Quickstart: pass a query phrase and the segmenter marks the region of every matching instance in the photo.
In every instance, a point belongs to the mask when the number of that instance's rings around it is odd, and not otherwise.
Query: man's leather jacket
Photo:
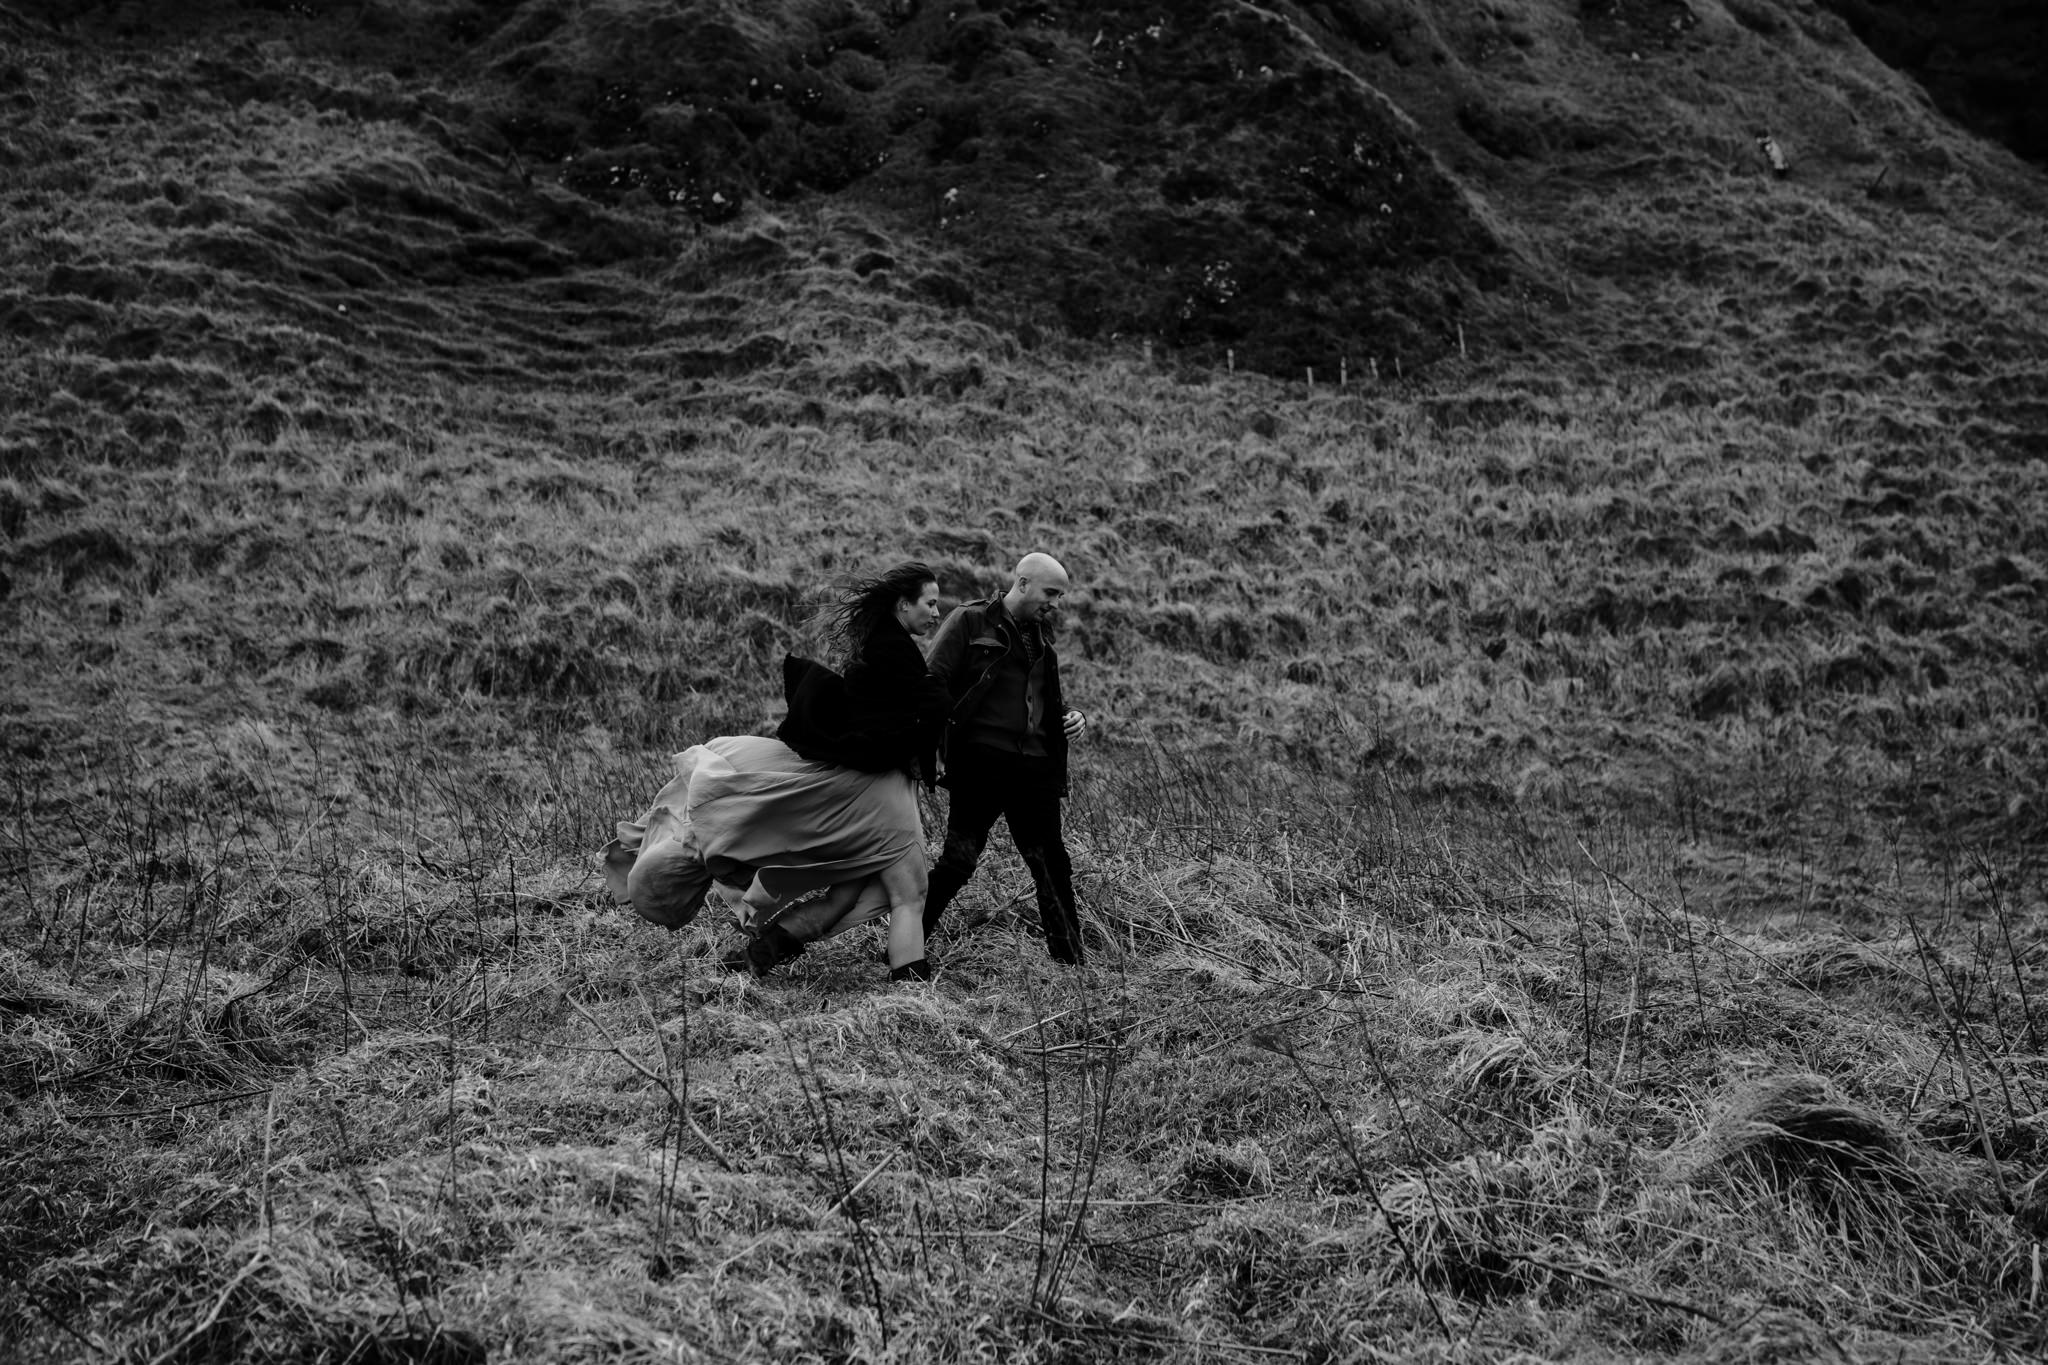
[[[926,662],[932,674],[942,682],[953,701],[939,745],[944,766],[951,767],[959,748],[954,741],[966,721],[971,719],[988,691],[996,665],[1014,653],[1023,653],[1022,629],[997,597],[963,603],[947,616],[937,630]],[[1045,646],[1044,660],[1046,689],[1042,741],[1063,791],[1067,783],[1068,745],[1062,720],[1065,710],[1056,653],[1050,633],[1041,628]]]

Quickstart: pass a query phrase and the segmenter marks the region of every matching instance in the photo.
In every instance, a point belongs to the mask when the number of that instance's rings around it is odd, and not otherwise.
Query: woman
[[[653,922],[679,928],[697,915],[713,881],[743,892],[749,942],[724,957],[725,966],[761,975],[798,954],[810,942],[888,913],[891,980],[930,978],[923,950],[922,912],[927,866],[912,775],[932,776],[937,735],[947,707],[945,692],[927,673],[914,637],[929,632],[938,617],[936,576],[922,563],[907,563],[847,588],[831,619],[843,673],[795,656],[784,661],[784,681],[789,710],[775,737],[719,737],[676,755],[677,773],[641,822],[623,822],[603,858],[613,896]],[[825,896],[793,904],[824,887]]]

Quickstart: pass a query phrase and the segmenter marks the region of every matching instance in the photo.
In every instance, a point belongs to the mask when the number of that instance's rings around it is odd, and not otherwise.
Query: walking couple
[[[831,619],[838,669],[790,655],[783,665],[786,714],[774,737],[723,735],[674,755],[675,775],[639,822],[622,822],[602,858],[613,897],[653,923],[680,929],[700,912],[713,882],[740,893],[743,943],[723,958],[726,967],[762,975],[799,954],[811,943],[887,915],[890,979],[930,979],[925,942],[974,870],[997,817],[1004,818],[1033,879],[1048,950],[1056,961],[1079,965],[1084,955],[1059,813],[1067,784],[1067,747],[1087,721],[1063,703],[1053,636],[1070,578],[1051,556],[1033,552],[1019,562],[1006,593],[957,606],[940,624],[936,576],[922,563],[906,563],[847,589]],[[929,865],[913,781],[950,791],[946,836],[936,868]],[[915,643],[938,625],[927,653]]]

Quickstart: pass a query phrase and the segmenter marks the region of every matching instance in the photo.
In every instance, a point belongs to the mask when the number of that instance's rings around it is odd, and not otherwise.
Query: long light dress
[[[778,739],[758,736],[718,737],[674,755],[675,774],[639,821],[617,823],[618,837],[602,851],[605,880],[614,898],[654,924],[676,929],[689,924],[703,908],[713,882],[741,892],[757,879],[775,907],[755,917],[759,925],[808,892],[851,881],[865,881],[852,909],[829,931],[834,934],[888,912],[888,902],[876,875],[904,858],[925,856],[921,821],[911,779],[903,770],[875,773],[804,759]]]

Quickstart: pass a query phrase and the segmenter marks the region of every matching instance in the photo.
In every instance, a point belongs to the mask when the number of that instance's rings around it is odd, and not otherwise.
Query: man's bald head
[[[1018,563],[1014,577],[1016,581],[1053,584],[1064,590],[1070,586],[1068,575],[1063,566],[1049,554],[1034,551],[1025,555]]]
[[[1060,607],[1071,587],[1069,576],[1063,566],[1051,556],[1042,552],[1030,552],[1018,562],[1011,587],[1003,599],[1006,609],[1018,621],[1037,621],[1049,626],[1057,624]]]

